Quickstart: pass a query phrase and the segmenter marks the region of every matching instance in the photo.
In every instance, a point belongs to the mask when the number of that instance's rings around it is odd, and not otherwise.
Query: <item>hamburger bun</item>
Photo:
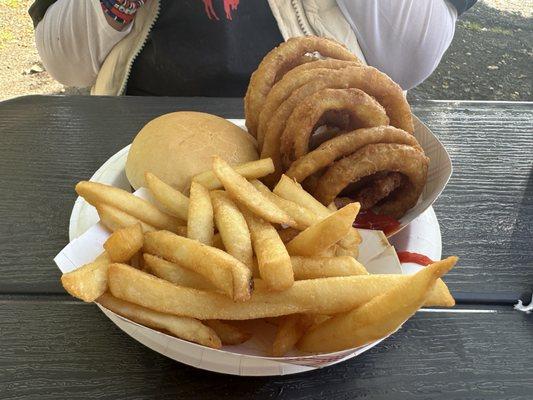
[[[200,112],[174,112],[156,118],[147,123],[136,136],[130,148],[126,164],[126,175],[134,190],[146,185],[144,177],[145,172],[151,172],[170,185],[183,192],[188,192],[192,177],[206,170],[211,169],[212,157],[218,155],[230,164],[237,164],[257,160],[258,156],[255,139],[245,131],[232,123],[220,117]]]

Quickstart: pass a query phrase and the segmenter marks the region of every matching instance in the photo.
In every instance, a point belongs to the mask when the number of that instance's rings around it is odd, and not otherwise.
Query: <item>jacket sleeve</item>
[[[36,25],[35,35],[36,46],[43,63],[50,75],[60,82],[68,86],[85,87],[93,85],[95,81],[101,65],[112,48],[117,43],[131,31],[131,25],[122,31],[117,31],[109,25],[101,8],[99,0],[60,0],[50,5],[41,21]]]

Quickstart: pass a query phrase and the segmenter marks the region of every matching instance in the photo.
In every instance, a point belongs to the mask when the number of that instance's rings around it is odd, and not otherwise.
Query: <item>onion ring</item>
[[[358,88],[366,92],[378,100],[384,107],[390,120],[390,124],[411,133],[414,129],[410,107],[406,100],[400,87],[387,76],[376,69],[371,67],[350,67],[338,70],[332,70],[325,76],[312,80],[295,90],[278,108],[271,117],[264,135],[263,145],[261,149],[261,158],[271,157],[277,171],[265,178],[266,184],[274,184],[282,174],[282,169],[280,150],[280,139],[288,119],[294,108],[308,97],[317,91],[326,88]],[[372,89],[373,84],[376,88]]]
[[[328,126],[338,126],[345,130],[350,130],[361,127],[371,127],[389,124],[389,120],[383,107],[373,98],[361,90],[352,88],[348,89],[331,89],[327,88],[316,92],[300,104],[295,107],[288,120],[280,141],[280,150],[284,167],[289,167],[293,161],[308,153],[310,139],[315,128],[323,123],[325,115],[334,111],[334,117],[338,117],[337,112],[347,113],[349,117],[347,121],[327,123]],[[346,122],[348,126],[342,126]]]
[[[248,131],[254,136],[256,136],[257,125],[260,111],[269,92],[275,82],[281,78],[281,73],[285,72],[302,62],[302,56],[309,53],[317,52],[326,57],[349,61],[358,61],[358,58],[354,55],[345,47],[339,43],[333,40],[321,37],[311,36],[306,36],[289,39],[272,50],[264,57],[256,71],[252,74],[244,102],[246,124]]]
[[[352,182],[356,182],[362,178],[383,171],[400,172],[407,178],[407,182],[396,190],[373,209],[375,213],[388,215],[397,219],[402,217],[406,211],[415,205],[425,185],[429,160],[422,152],[413,147],[401,144],[388,143],[368,144],[354,153],[332,164],[319,179],[313,195],[324,204],[328,204],[335,200],[339,193]]]
[[[359,149],[369,144],[386,143],[394,143],[403,144],[415,147],[421,151],[421,147],[415,137],[400,129],[390,126],[377,126],[379,127],[357,129],[357,130],[340,135],[323,143],[314,150],[306,154],[291,164],[291,166],[285,174],[298,182],[302,182],[308,177],[319,171],[339,159],[353,153]]]
[[[320,75],[327,73],[331,70],[340,69],[352,66],[362,65],[360,61],[348,61],[333,59],[327,59],[307,62],[296,67],[287,72],[279,81],[275,83],[265,99],[263,106],[259,114],[257,129],[257,139],[260,150],[262,148],[266,126],[272,115],[282,102],[288,98],[294,90],[313,79],[318,79]]]

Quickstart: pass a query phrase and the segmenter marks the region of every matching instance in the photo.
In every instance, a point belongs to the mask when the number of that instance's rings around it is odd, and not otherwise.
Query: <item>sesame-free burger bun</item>
[[[136,136],[131,146],[126,163],[126,175],[134,190],[146,185],[144,178],[145,172],[151,172],[167,183],[181,191],[188,192],[189,187],[192,177],[206,170],[211,169],[213,155],[218,155],[229,163],[234,164],[242,163],[259,159],[254,138],[245,131],[234,124],[218,116],[197,112],[174,112],[156,118],[147,123]]]

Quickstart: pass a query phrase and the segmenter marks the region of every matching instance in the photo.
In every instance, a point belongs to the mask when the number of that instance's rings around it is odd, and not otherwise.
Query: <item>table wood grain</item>
[[[435,313],[419,312],[398,332],[378,346],[358,357],[338,365],[307,373],[277,377],[237,377],[202,371],[165,358],[133,340],[121,331],[94,306],[79,302],[35,297],[24,299],[0,300],[1,341],[0,346],[0,398],[53,400],[66,399],[274,399],[429,399],[528,399],[533,391],[533,318],[509,308],[499,308],[490,313]]]
[[[68,241],[68,219],[75,199],[74,184],[79,180],[88,179],[105,160],[130,142],[141,127],[155,116],[178,110],[193,110],[209,112],[230,118],[241,118],[242,112],[242,99],[185,98],[28,96],[0,103],[0,180],[3,185],[0,195],[0,269],[2,273],[0,293],[64,293],[59,283],[59,272],[51,260]],[[495,298],[518,298],[520,294],[531,290],[533,282],[533,156],[533,103],[427,102],[414,103],[413,110],[435,133],[449,150],[454,163],[454,176],[434,207],[441,225],[443,240],[443,255],[455,254],[460,257],[459,266],[446,277],[453,292],[494,294]]]

